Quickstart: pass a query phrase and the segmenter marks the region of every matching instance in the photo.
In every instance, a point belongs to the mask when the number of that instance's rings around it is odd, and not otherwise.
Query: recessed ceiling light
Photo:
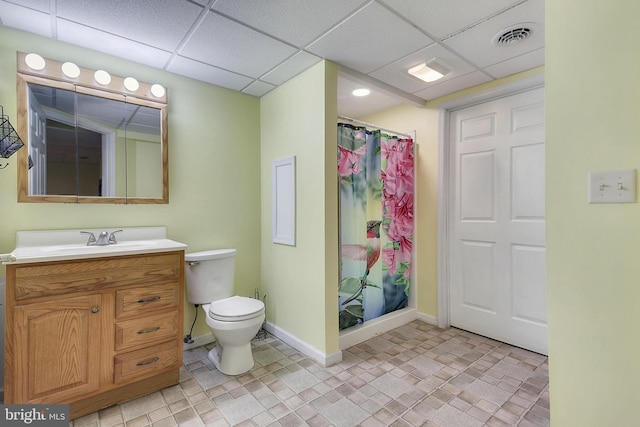
[[[46,63],[43,57],[38,54],[34,53],[30,53],[25,56],[25,63],[32,69],[38,71],[39,71],[45,68]]]
[[[370,90],[366,88],[359,88],[352,91],[353,96],[361,97],[366,96],[370,94]]]
[[[80,71],[79,67],[75,64],[71,62],[64,62],[61,67],[63,74],[69,78],[75,79],[76,78],[80,75]]]
[[[137,91],[139,87],[139,83],[135,78],[131,77],[128,77],[124,79],[124,85],[127,90],[133,92]]]
[[[409,74],[426,82],[432,82],[437,80],[441,78],[451,70],[446,67],[442,63],[435,58],[428,62],[420,64],[409,69],[408,72]]]

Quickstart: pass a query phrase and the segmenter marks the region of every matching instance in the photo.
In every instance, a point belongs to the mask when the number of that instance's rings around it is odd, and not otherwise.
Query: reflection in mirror
[[[59,81],[18,73],[19,118],[26,122],[18,124],[28,138],[28,148],[19,164],[18,201],[32,201],[122,203],[168,203],[166,121],[166,105],[117,93],[113,93]]]

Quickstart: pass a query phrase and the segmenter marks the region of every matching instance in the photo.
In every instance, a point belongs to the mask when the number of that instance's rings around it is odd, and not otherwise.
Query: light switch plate
[[[598,203],[636,203],[636,186],[635,169],[621,170],[605,171],[589,172],[588,197],[588,202],[593,204]]]

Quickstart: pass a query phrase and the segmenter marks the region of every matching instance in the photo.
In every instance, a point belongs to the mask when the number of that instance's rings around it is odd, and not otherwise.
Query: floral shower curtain
[[[339,298],[339,326],[341,330],[405,307],[408,300],[412,264],[414,169],[413,140],[384,134],[380,130],[368,131],[364,128],[341,123],[338,126],[338,170],[340,181],[340,254],[341,260]]]

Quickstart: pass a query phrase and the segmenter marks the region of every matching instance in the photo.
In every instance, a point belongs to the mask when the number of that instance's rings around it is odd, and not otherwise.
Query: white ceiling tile
[[[57,16],[72,21],[91,27],[112,33],[138,42],[170,51],[174,50],[183,39],[186,33],[193,25],[203,8],[185,0],[121,1],[123,0],[57,0]]]
[[[402,103],[401,99],[387,95],[380,91],[378,91],[370,85],[357,82],[352,76],[347,77],[339,76],[338,81],[338,114],[353,118],[361,117],[379,111],[393,107]],[[352,95],[352,91],[363,87],[369,88],[372,91],[370,95],[363,97],[357,97]]]
[[[350,14],[367,1],[361,0],[334,0],[312,1],[273,0],[267,1],[242,0],[218,0],[211,8],[224,14],[247,23],[251,26],[298,47],[302,48]]]
[[[158,68],[162,68],[171,56],[169,52],[164,51],[147,46],[124,38],[75,23],[59,19],[57,21],[58,39],[70,43],[129,60],[135,62]]]
[[[491,81],[492,79],[485,74],[479,71],[478,71],[435,85],[415,93],[413,94],[428,100],[433,99],[462,90],[481,84]]]
[[[319,56],[327,58],[365,74],[373,71],[399,58],[407,55],[433,43],[433,40],[377,3],[370,3],[369,5],[309,46],[307,50]]]
[[[4,1],[0,2],[4,7],[4,3],[12,3],[16,5],[25,7],[45,12],[49,12],[50,8],[50,0],[7,0],[6,2]]]
[[[280,85],[313,65],[322,59],[305,51],[301,51],[261,77],[261,80],[276,85]]]
[[[380,0],[435,37],[441,38],[459,31],[492,15],[514,4],[521,2],[523,0],[493,0],[489,1],[467,0]]]
[[[214,64],[221,68],[256,78],[262,75],[295,53],[296,49],[283,43],[214,13],[209,13],[182,49],[180,55],[203,62]]]
[[[483,69],[495,78],[501,78],[510,75],[533,68],[544,65],[544,47],[536,50],[529,52],[514,58],[509,59],[500,63],[491,66]]]
[[[4,1],[0,1],[0,22],[2,25],[41,35],[51,37],[51,23],[49,14],[26,8]]]
[[[0,24],[81,46],[220,86],[258,96],[287,81],[323,59],[334,61],[345,71],[374,86],[372,95],[363,100],[342,93],[347,85],[339,83],[339,110],[346,115],[365,115],[398,102],[420,103],[420,98],[431,99],[544,64],[544,0],[230,0],[0,0]],[[408,67],[435,57],[454,69],[437,83],[424,83],[405,74]],[[533,37],[517,45],[498,48],[491,40],[498,32],[517,23],[533,23]]]
[[[260,97],[267,93],[277,86],[261,81],[257,80],[252,83],[247,87],[242,90],[242,92],[253,96]]]
[[[178,56],[172,60],[171,64],[167,68],[168,71],[194,79],[230,89],[239,91],[251,83],[252,79],[224,70],[186,58]]]
[[[439,44],[434,44],[430,46],[391,64],[388,65],[370,74],[370,76],[410,93],[413,93],[426,88],[471,72],[476,69],[458,56],[454,54]],[[440,60],[452,70],[448,73],[439,81],[430,83],[424,82],[408,74],[407,70],[412,67],[429,61],[435,58]]]
[[[540,48],[544,46],[544,0],[528,0],[528,1],[505,12],[466,31],[444,41],[444,43],[479,67],[486,67],[508,59]],[[526,23],[532,30],[531,37],[519,43],[506,46],[496,46],[493,41],[494,37],[504,29],[520,23]]]

